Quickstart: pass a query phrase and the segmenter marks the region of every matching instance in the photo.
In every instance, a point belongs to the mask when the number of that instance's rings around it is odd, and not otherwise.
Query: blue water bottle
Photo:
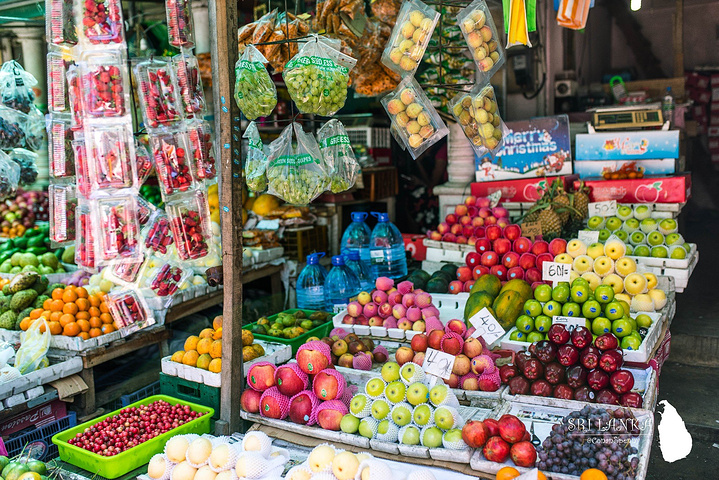
[[[345,264],[343,255],[332,256],[332,268],[326,278],[324,287],[325,295],[325,302],[330,310],[336,314],[346,309],[351,297],[356,296],[360,291],[360,284],[358,278],[350,268]]]
[[[382,276],[394,279],[398,279],[407,275],[407,266],[406,253],[403,239],[399,230],[394,224],[389,221],[389,215],[385,213],[371,212],[378,220],[378,222],[372,231],[370,241],[371,271],[374,278],[382,277]]]
[[[327,311],[328,307],[325,298],[325,281],[327,274],[325,268],[319,264],[319,259],[324,256],[324,252],[309,254],[306,258],[307,263],[301,272],[298,278],[296,288],[297,305],[299,309]]]
[[[352,223],[347,228],[342,236],[340,249],[342,254],[345,255],[352,251],[358,251],[360,254],[360,259],[368,264],[370,261],[370,251],[369,247],[371,232],[365,221],[368,216],[367,212],[351,212]]]
[[[360,290],[370,293],[373,289],[376,280],[372,277],[369,262],[363,262],[360,258],[360,252],[353,250],[345,255],[345,263],[355,274],[359,280]]]

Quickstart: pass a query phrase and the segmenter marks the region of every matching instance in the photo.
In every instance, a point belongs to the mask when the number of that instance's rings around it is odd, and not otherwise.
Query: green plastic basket
[[[210,420],[214,413],[214,409],[163,395],[155,395],[122,408],[127,408],[150,404],[155,401],[163,400],[173,405],[180,404],[189,406],[193,411],[206,414],[137,446],[111,457],[102,456],[68,443],[77,433],[81,433],[86,429],[118,413],[121,409],[99,417],[57,434],[52,437],[52,442],[58,446],[59,457],[64,461],[97,475],[110,479],[119,477],[149,462],[152,456],[163,451],[167,441],[175,435],[192,433],[201,434],[210,432]]]
[[[300,346],[307,342],[307,339],[314,336],[321,338],[327,336],[332,326],[332,316],[329,314],[327,322],[306,332],[303,334],[293,339],[284,339],[261,334],[253,334],[254,338],[270,342],[283,344],[291,346],[293,356],[295,355]],[[279,315],[279,313],[266,318],[272,323]],[[298,311],[301,309],[290,309],[281,313],[293,313]],[[256,323],[256,322],[242,328],[249,331]],[[314,310],[303,310],[308,316],[316,311]]]

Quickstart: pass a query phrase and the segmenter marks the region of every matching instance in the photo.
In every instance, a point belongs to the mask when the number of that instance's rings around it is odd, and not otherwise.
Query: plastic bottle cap
[[[345,265],[344,261],[344,257],[342,255],[332,256],[332,265],[335,266],[340,266]]]
[[[374,212],[372,212],[372,215],[376,217],[378,220],[378,222],[389,222],[389,217],[388,213]]]
[[[368,216],[369,215],[365,212],[352,212],[351,214],[351,218],[353,222],[364,222]]]
[[[360,260],[360,255],[359,251],[355,250],[350,250],[347,255],[348,259],[353,260]]]
[[[323,252],[316,252],[318,253],[313,253],[309,255],[307,255],[306,260],[308,265],[316,265],[319,263],[319,259],[325,255],[325,253]]]

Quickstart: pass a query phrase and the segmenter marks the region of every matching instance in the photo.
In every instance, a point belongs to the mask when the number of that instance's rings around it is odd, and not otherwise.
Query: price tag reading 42
[[[424,369],[427,374],[436,376],[445,379],[449,379],[451,375],[455,359],[455,356],[430,348],[426,350],[423,366]]]
[[[617,211],[617,203],[615,199],[610,201],[588,203],[588,213],[590,217],[595,216],[608,217],[616,215]]]
[[[564,325],[567,330],[571,332],[578,327],[586,327],[586,319],[582,317],[553,316],[552,320],[552,324],[560,324]]]
[[[544,281],[559,282],[570,282],[570,275],[572,268],[572,264],[567,264],[552,262],[544,262],[542,267],[543,269],[543,274],[542,278]]]
[[[504,334],[505,331],[488,309],[484,307],[469,319],[470,324],[476,329],[472,336],[476,338],[481,336],[489,346]]]

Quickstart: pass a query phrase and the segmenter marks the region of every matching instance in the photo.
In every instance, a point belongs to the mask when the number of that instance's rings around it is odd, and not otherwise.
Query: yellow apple
[[[577,258],[578,256],[585,255],[587,251],[587,247],[585,243],[578,239],[574,239],[567,243],[566,252],[572,256],[573,258]]]
[[[624,277],[632,273],[635,273],[637,267],[636,263],[632,258],[626,257],[622,257],[615,261],[615,269],[618,274]]]
[[[596,242],[598,243],[592,243],[587,249],[587,253],[591,258],[596,259],[601,256],[604,255],[604,245],[601,243]]]
[[[601,277],[596,274],[597,273],[592,272],[588,272],[581,275],[581,278],[584,278],[589,284],[593,292],[595,290],[597,286],[601,285],[602,281]]]
[[[567,253],[564,253],[557,255],[554,260],[554,262],[559,263],[568,264],[572,264],[574,259],[568,254]]]
[[[653,273],[645,273],[643,274],[647,280],[647,288],[650,290],[656,288],[658,280],[655,274]]]
[[[659,289],[651,289],[648,293],[652,300],[654,304],[655,310],[661,310],[665,306],[667,302],[667,298],[665,292]]]
[[[602,284],[611,286],[615,294],[621,294],[624,290],[624,280],[619,275],[615,274],[610,274],[603,278]]]
[[[646,291],[647,279],[641,274],[637,273],[633,273],[626,276],[624,280],[624,287],[627,293],[631,295],[635,295],[642,294]]]
[[[573,264],[573,268],[579,275],[592,271],[594,260],[590,256],[586,255],[580,255],[574,258]]]
[[[614,272],[614,261],[610,258],[606,256],[601,256],[596,258],[593,265],[593,271],[600,276],[603,277],[610,274]]]

